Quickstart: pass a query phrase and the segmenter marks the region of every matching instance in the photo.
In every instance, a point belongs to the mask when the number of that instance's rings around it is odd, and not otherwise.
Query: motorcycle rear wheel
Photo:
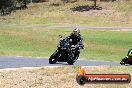
[[[72,64],[76,61],[72,60],[70,60],[66,62],[70,65],[74,65]]]
[[[75,61],[78,59],[78,55],[77,57],[74,57],[68,61],[66,62],[70,65],[74,65],[72,64],[76,62]]]

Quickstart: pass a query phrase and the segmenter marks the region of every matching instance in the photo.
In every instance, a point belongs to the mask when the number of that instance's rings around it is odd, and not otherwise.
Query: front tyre
[[[57,61],[57,52],[54,52],[49,59],[49,64],[55,64]]]
[[[121,61],[120,63],[121,65],[125,65],[124,61]]]
[[[121,65],[125,65],[126,58],[123,58],[120,63]]]

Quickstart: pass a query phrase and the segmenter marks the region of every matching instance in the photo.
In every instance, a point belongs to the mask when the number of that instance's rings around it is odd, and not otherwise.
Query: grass
[[[131,44],[131,37],[130,39],[131,34],[130,33],[132,32],[127,31],[123,32],[125,31],[116,32],[118,31],[84,31],[83,35],[84,37],[84,42],[86,46],[86,49],[82,52],[86,52],[85,53],[81,55],[87,57],[94,59],[95,57],[98,60],[102,59],[103,60],[117,61],[125,55],[126,55],[127,50],[132,47]]]
[[[77,26],[75,25],[84,26],[95,26],[102,27],[106,26],[113,27],[132,27],[132,5],[131,7],[132,2],[131,1],[125,2],[97,2],[98,6],[104,7],[103,8],[103,10],[92,10],[84,12],[72,11],[71,8],[78,7],[78,6],[91,5],[93,4],[93,2],[87,1],[83,0],[85,1],[80,2],[64,4],[58,0],[55,2],[51,1],[49,2],[33,4],[29,4],[28,6],[29,8],[25,10],[17,10],[14,14],[13,12],[10,16],[0,17],[0,20],[1,24],[7,24],[26,25],[35,25],[39,24],[44,25],[55,25]],[[57,4],[59,3],[60,5],[59,6],[55,6],[51,5],[54,3]]]
[[[2,27],[4,28],[0,29],[0,55],[9,56],[24,56],[43,57],[48,57],[56,50],[56,46],[58,42],[59,38],[59,36],[57,35],[68,36],[71,32],[73,30],[67,29],[64,30],[60,29],[51,29],[41,28],[23,27],[24,28],[18,27]],[[93,30],[95,31],[89,30],[81,30],[82,35],[85,48],[84,50],[81,50],[80,58],[82,58],[96,60],[115,61],[120,61],[121,58],[125,57],[125,55],[127,54],[128,48],[129,50],[132,46],[131,44],[132,44],[131,40],[132,34],[131,36],[132,31],[99,31]]]

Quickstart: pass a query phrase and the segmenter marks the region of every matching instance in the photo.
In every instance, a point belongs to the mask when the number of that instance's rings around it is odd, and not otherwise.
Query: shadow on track
[[[62,65],[73,66],[68,64],[69,63],[60,62],[58,62],[53,65]],[[74,64],[73,63],[73,65],[74,65]]]

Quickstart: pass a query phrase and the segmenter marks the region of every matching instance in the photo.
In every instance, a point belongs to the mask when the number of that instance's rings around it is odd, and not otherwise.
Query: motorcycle
[[[55,64],[57,62],[66,62],[71,65],[78,59],[79,55],[75,55],[76,50],[75,52],[75,46],[74,46],[70,44],[71,40],[67,37],[62,38],[62,36],[60,36],[60,38],[59,42],[57,46],[57,50],[50,56],[49,60],[49,64]]]
[[[123,58],[120,63],[122,65],[123,65],[127,64],[132,65],[132,58]]]

